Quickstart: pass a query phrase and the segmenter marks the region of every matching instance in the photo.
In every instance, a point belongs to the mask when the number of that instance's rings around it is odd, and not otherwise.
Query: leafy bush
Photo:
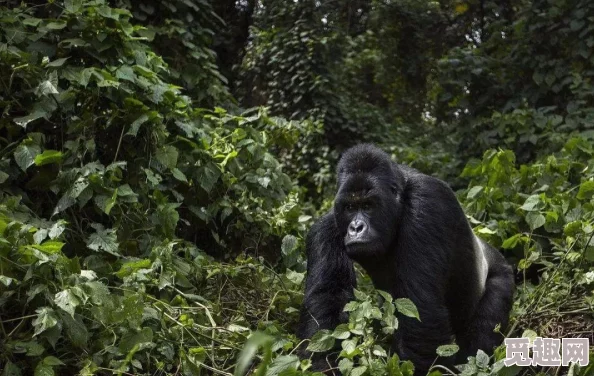
[[[593,90],[591,47],[594,43],[594,31],[586,20],[594,9],[594,4],[589,1],[559,1],[537,0],[519,4],[492,2],[481,3],[482,22],[480,28],[474,32],[479,38],[450,49],[439,61],[439,69],[433,95],[435,107],[434,113],[444,128],[457,134],[461,139],[459,151],[460,158],[479,157],[487,148],[502,147],[513,150],[521,163],[558,151],[570,134],[591,138],[593,110],[589,99]]]
[[[291,148],[308,125],[270,117],[262,109],[235,116],[220,108],[195,108],[179,86],[165,79],[171,77],[167,64],[151,49],[152,31],[132,23],[129,10],[109,7],[104,1],[65,1],[63,9],[52,3],[39,7],[1,8],[0,59],[2,150],[0,162],[0,265],[3,344],[0,361],[6,375],[27,374],[130,372],[196,372],[201,365],[218,368],[231,361],[243,335],[239,323],[252,326],[247,313],[243,319],[227,313],[230,305],[237,305],[237,290],[220,297],[236,277],[245,288],[244,299],[265,289],[260,285],[275,275],[249,258],[231,265],[219,264],[206,253],[230,260],[244,251],[276,257],[284,233],[302,230],[310,217],[303,217],[291,181],[269,150],[272,145]],[[282,246],[286,264],[300,268],[298,237]],[[270,276],[258,281],[245,272],[255,269]],[[292,292],[284,298],[276,297],[275,304],[296,298]],[[236,327],[226,328],[225,322],[232,321]],[[299,283],[299,274],[288,274]],[[294,283],[287,278],[276,283]],[[251,306],[248,312],[261,312]]]
[[[469,189],[465,191],[465,202],[480,235],[486,237],[492,244],[500,247],[517,262],[517,267],[521,277],[519,292],[515,307],[516,326],[526,329],[534,329],[540,336],[553,338],[586,336],[593,342],[594,320],[587,313],[594,305],[594,280],[593,207],[594,185],[592,171],[594,150],[588,141],[577,138],[568,141],[560,152],[543,158],[533,164],[517,166],[512,151],[488,151],[481,162],[468,164],[463,174],[471,179]],[[568,318],[565,314],[568,310],[574,313],[575,318]]]

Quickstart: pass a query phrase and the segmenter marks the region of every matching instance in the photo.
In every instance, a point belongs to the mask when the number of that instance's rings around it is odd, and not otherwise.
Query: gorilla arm
[[[339,323],[348,321],[348,316],[343,310],[345,304],[354,299],[353,290],[356,285],[356,278],[352,261],[348,257],[344,249],[343,240],[339,235],[334,220],[332,211],[317,221],[308,234],[306,241],[306,247],[308,263],[307,268],[307,275],[304,300],[301,312],[298,334],[299,338],[311,338],[319,329],[334,329]],[[324,360],[322,356],[315,356],[314,361],[320,366],[319,360]],[[314,369],[318,367],[314,363]]]

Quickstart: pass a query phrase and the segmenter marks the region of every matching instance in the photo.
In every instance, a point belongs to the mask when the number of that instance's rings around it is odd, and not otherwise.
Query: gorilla
[[[489,353],[503,340],[502,334],[493,331],[496,326],[506,327],[513,300],[514,286],[513,271],[499,251],[475,236],[453,191],[442,181],[395,162],[384,152],[373,145],[363,144],[347,149],[338,163],[337,191],[333,208],[313,225],[306,239],[307,261],[307,275],[304,300],[297,335],[303,339],[311,338],[319,329],[334,329],[339,323],[348,321],[348,314],[343,311],[345,304],[354,299],[353,292],[356,282],[353,261],[361,265],[368,274],[376,288],[388,292],[395,298],[408,298],[416,305],[421,320],[399,315],[400,324],[390,346],[401,358],[411,360],[415,366],[415,375],[425,374],[437,358],[436,347],[452,343],[454,339],[460,348],[456,359],[437,359],[437,363],[450,365],[463,363],[479,349]],[[313,354],[313,370],[328,370],[332,365],[325,354]]]

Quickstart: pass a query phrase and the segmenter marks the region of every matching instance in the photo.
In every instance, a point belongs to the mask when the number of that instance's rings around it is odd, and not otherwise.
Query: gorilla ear
[[[390,187],[392,193],[397,196],[399,195],[399,190],[397,185],[396,184],[392,184]]]

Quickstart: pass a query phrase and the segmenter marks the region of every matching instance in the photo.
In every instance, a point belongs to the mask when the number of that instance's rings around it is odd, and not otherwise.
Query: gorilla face
[[[362,256],[380,256],[385,254],[387,249],[391,248],[396,236],[396,231],[401,204],[398,199],[398,191],[396,187],[385,183],[386,180],[370,173],[360,172],[345,177],[339,187],[335,202],[334,211],[337,227],[343,237],[347,253],[351,257],[356,259]]]
[[[348,256],[361,263],[376,256],[382,256],[387,254],[387,250],[392,249],[399,230],[398,226],[402,212],[402,202],[404,202],[405,179],[401,170],[393,163],[388,155],[379,149],[362,145],[353,147],[345,152],[338,165],[338,189],[335,200],[334,215],[337,228],[344,242]]]

